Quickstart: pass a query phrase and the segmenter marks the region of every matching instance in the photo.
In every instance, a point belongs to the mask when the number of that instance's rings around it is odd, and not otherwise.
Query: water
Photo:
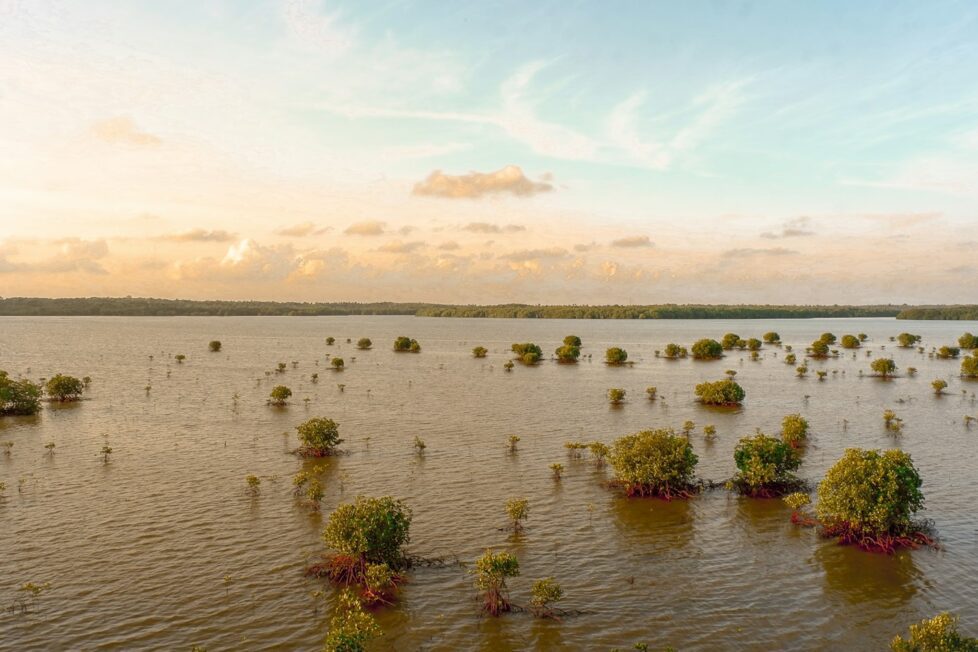
[[[896,348],[887,338],[905,330],[921,334],[927,347],[953,344],[974,322],[900,322],[892,320],[644,321],[467,320],[390,317],[265,318],[5,318],[0,321],[0,368],[38,378],[62,372],[94,379],[84,402],[63,407],[47,405],[37,418],[0,418],[0,440],[15,442],[10,457],[0,456],[0,481],[8,485],[0,507],[0,607],[15,602],[21,582],[52,582],[31,613],[0,614],[0,650],[171,650],[318,649],[331,614],[327,602],[310,594],[326,585],[303,576],[303,567],[323,551],[320,532],[332,507],[359,494],[398,496],[414,508],[411,553],[471,561],[489,546],[514,551],[523,575],[510,582],[513,601],[526,604],[532,579],[553,575],[565,588],[563,607],[587,612],[557,623],[515,613],[496,619],[481,617],[471,578],[458,565],[413,570],[396,606],[377,613],[385,633],[376,650],[608,649],[641,641],[686,650],[881,649],[910,623],[949,609],[960,614],[962,631],[978,635],[978,523],[973,500],[978,486],[978,427],[965,428],[963,415],[978,415],[974,383],[958,379],[959,364]],[[628,432],[695,421],[699,476],[719,480],[733,474],[732,451],[738,438],[760,429],[775,434],[783,415],[799,411],[811,422],[814,436],[799,474],[816,481],[847,447],[902,447],[911,453],[924,479],[927,517],[935,521],[944,547],[882,556],[842,547],[789,524],[789,511],[779,500],[749,500],[718,490],[686,502],[623,498],[603,484],[610,472],[566,457],[565,440],[610,440]],[[774,329],[799,352],[823,331],[870,334],[869,350],[891,352],[901,370],[915,365],[921,373],[887,382],[857,375],[869,367],[865,352],[811,365],[812,376],[797,380],[778,348],[766,347],[760,363],[737,351],[719,363],[656,359],[653,350],[731,331],[756,337]],[[339,421],[347,455],[329,459],[323,513],[313,514],[291,497],[291,476],[305,465],[294,456],[295,425],[315,415]],[[575,367],[550,363],[503,372],[512,341],[535,341],[549,353],[571,332],[583,338],[586,359]],[[692,401],[696,382],[719,379],[729,367],[748,393],[744,407],[734,411],[706,409]],[[510,541],[503,504],[514,495],[530,498],[530,514],[522,540]],[[601,362],[606,347],[626,347],[634,367],[610,369]],[[275,384],[287,384],[295,393],[289,408],[269,408],[264,401]],[[421,355],[392,353],[390,345],[396,335],[415,337],[424,346]],[[880,415],[890,407],[906,422],[902,436],[887,434]],[[261,497],[251,499],[244,490],[247,473],[264,477]],[[610,408],[604,395],[611,386],[629,391],[624,407]],[[327,353],[346,357],[347,369],[337,374],[326,367]],[[364,353],[345,341],[371,337],[376,348]],[[947,378],[946,396],[934,397],[929,382]],[[712,422],[720,437],[708,444],[699,433]],[[411,449],[416,435],[429,445],[422,460]],[[547,466],[564,463],[564,480],[555,483]],[[523,438],[515,455],[506,450],[509,433]],[[643,389],[651,384],[664,400],[647,402]],[[476,344],[491,350],[484,361],[470,357]],[[98,454],[106,440],[114,451],[107,465]],[[264,376],[280,362],[290,363],[285,374]],[[211,339],[223,341],[222,353],[206,351]],[[815,369],[839,370],[818,383]]]

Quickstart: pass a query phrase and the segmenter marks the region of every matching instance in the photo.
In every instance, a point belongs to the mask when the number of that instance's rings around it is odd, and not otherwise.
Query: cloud
[[[108,275],[108,272],[99,261],[107,257],[110,252],[107,243],[104,239],[92,240],[85,240],[77,238],[66,238],[47,242],[47,244],[56,246],[56,254],[47,258],[26,262],[13,262],[7,257],[7,253],[17,253],[17,249],[12,246],[5,246],[0,252],[0,273],[37,274],[52,274],[85,273],[96,275]]]
[[[234,234],[224,230],[206,230],[201,228],[197,228],[184,232],[164,235],[157,238],[159,240],[178,242],[226,242],[234,240],[237,236]]]
[[[400,254],[410,253],[426,246],[426,243],[422,241],[402,242],[398,240],[380,246],[377,250],[378,252]]]
[[[411,193],[418,196],[429,196],[453,199],[475,199],[494,194],[510,194],[520,197],[528,197],[540,193],[552,191],[554,187],[551,183],[543,181],[535,182],[526,177],[521,168],[515,165],[509,165],[497,171],[486,173],[474,172],[464,175],[449,175],[435,169],[424,181],[416,183]]]
[[[123,116],[98,121],[92,125],[92,132],[95,137],[107,143],[147,147],[159,146],[162,142],[160,138],[152,134],[139,130],[130,117]]]
[[[457,250],[461,247],[457,242],[453,241],[449,241],[439,244],[437,249],[444,251],[452,251]]]
[[[370,236],[378,236],[385,233],[386,223],[382,221],[365,221],[353,224],[346,228],[344,232],[347,235]]]
[[[650,240],[649,236],[632,236],[618,239],[612,241],[610,246],[621,248],[642,248],[653,247],[654,243]]]
[[[310,221],[281,228],[275,231],[276,235],[288,237],[305,237],[311,235],[320,235],[329,231],[331,227],[324,227],[320,228],[315,224]]]
[[[591,251],[597,248],[597,243],[592,242],[590,243],[580,243],[573,246],[574,251],[577,252],[582,253]]]
[[[814,236],[815,232],[811,228],[811,220],[807,215],[785,221],[778,232],[763,232],[760,237],[767,239],[776,239],[798,237],[805,237]]]
[[[485,222],[472,222],[462,227],[463,230],[475,233],[482,233],[486,234],[501,233],[505,232],[510,233],[521,232],[527,230],[523,225],[509,224],[502,226]]]
[[[758,256],[785,256],[796,255],[800,252],[782,247],[774,247],[772,248],[737,248],[724,251],[721,255],[724,258],[742,258]]]
[[[542,249],[521,250],[498,256],[499,259],[515,262],[522,262],[533,261],[543,259],[558,259],[567,257],[569,254],[568,250],[558,247]]]

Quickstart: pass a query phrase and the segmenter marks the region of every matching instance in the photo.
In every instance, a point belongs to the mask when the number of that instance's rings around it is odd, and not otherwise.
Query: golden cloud
[[[654,245],[648,236],[631,236],[614,240],[611,242],[611,246],[621,248],[630,248],[653,247]]]
[[[381,221],[365,221],[350,225],[344,232],[347,235],[372,236],[377,236],[382,235],[385,231],[386,223]]]
[[[464,175],[448,175],[439,170],[433,171],[425,180],[416,184],[411,192],[415,195],[439,197],[453,199],[475,199],[494,194],[509,194],[520,197],[527,197],[540,193],[553,191],[554,187],[547,181],[535,182],[526,177],[521,168],[515,165],[509,165],[497,171],[486,173],[474,172]]]

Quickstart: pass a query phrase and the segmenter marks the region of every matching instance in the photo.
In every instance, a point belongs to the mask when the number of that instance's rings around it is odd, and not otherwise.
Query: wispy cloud
[[[321,235],[331,230],[330,227],[319,227],[314,223],[308,222],[298,224],[281,228],[274,232],[278,235],[288,237],[304,237],[312,235]]]
[[[776,239],[814,236],[815,232],[811,228],[812,222],[811,218],[806,216],[802,216],[787,221],[783,223],[778,231],[770,231],[761,233],[761,237],[767,239]]]
[[[525,231],[527,227],[516,224],[511,224],[501,225],[484,222],[471,222],[462,227],[463,230],[475,233],[491,234],[506,233],[513,233]]]
[[[425,180],[416,184],[413,189],[412,194],[420,196],[430,196],[454,199],[477,199],[488,195],[509,194],[520,197],[528,197],[536,194],[553,191],[553,185],[547,182],[535,182],[526,177],[521,168],[515,165],[509,165],[499,170],[487,173],[473,172],[463,175],[448,175],[439,170],[433,171]]]
[[[378,236],[385,233],[386,223],[382,221],[364,221],[350,225],[343,231],[346,235],[369,236]]]
[[[653,247],[654,243],[650,240],[649,236],[643,235],[636,236],[632,236],[616,239],[611,242],[611,247],[624,248],[644,248]]]
[[[409,242],[393,241],[380,246],[377,251],[384,253],[403,254],[414,252],[425,247],[426,243],[422,241],[413,241]]]
[[[112,144],[118,144],[142,147],[153,147],[161,144],[163,140],[152,134],[138,129],[132,119],[126,116],[121,116],[98,121],[92,125],[92,134],[101,141]]]
[[[196,228],[188,231],[158,236],[158,240],[177,242],[228,242],[236,239],[236,235],[224,230],[208,230],[200,228]]]
[[[727,250],[721,253],[722,258],[746,258],[760,256],[786,256],[799,255],[798,251],[793,250],[782,247],[775,247],[771,248],[736,248]]]

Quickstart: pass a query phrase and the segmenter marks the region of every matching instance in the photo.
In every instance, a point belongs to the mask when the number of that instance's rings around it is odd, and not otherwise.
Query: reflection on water
[[[498,620],[481,617],[471,576],[456,564],[411,570],[396,606],[375,612],[385,632],[377,650],[627,649],[637,642],[688,650],[881,649],[909,623],[944,609],[959,611],[966,631],[977,608],[978,545],[973,499],[978,426],[965,427],[964,414],[976,415],[974,387],[956,376],[958,364],[890,346],[888,337],[907,329],[922,334],[927,347],[951,343],[978,323],[904,323],[891,320],[653,321],[454,320],[401,317],[329,318],[4,318],[0,324],[0,369],[37,378],[61,372],[94,379],[81,405],[46,405],[39,417],[0,418],[0,441],[13,441],[10,457],[0,454],[0,481],[8,486],[0,505],[0,607],[11,602],[21,582],[52,582],[36,613],[16,618],[0,612],[0,648],[16,650],[96,649],[147,650],[317,649],[325,634],[330,610],[312,592],[333,590],[302,572],[323,551],[322,526],[332,509],[359,494],[398,496],[414,510],[410,553],[471,563],[486,547],[510,550],[519,557],[521,574],[510,583],[513,601],[526,605],[533,580],[553,575],[565,589],[564,607],[586,612],[555,624],[515,613]],[[813,426],[800,476],[816,481],[847,447],[902,447],[911,453],[923,476],[927,511],[947,545],[942,552],[924,549],[888,558],[837,546],[787,522],[790,511],[779,500],[750,500],[717,490],[687,501],[628,500],[606,485],[611,471],[567,456],[565,441],[610,441],[624,433],[696,422],[692,440],[700,477],[719,481],[734,474],[732,453],[738,439],[756,430],[777,434],[783,415],[799,411]],[[653,355],[666,344],[735,332],[746,338],[775,329],[798,353],[822,332],[869,334],[874,356],[885,343],[901,370],[916,365],[920,373],[886,382],[858,375],[872,358],[846,356],[816,365],[832,372],[825,381],[795,378],[780,349],[766,347],[759,362],[738,351],[719,362],[668,361]],[[531,341],[550,351],[569,333],[581,336],[588,359],[575,366],[552,364],[502,371],[511,342]],[[337,420],[346,454],[321,460],[298,460],[295,426],[314,415]],[[733,368],[748,397],[742,409],[709,409],[695,403],[694,385],[721,377]],[[292,476],[321,464],[325,497],[319,514],[292,495]],[[512,542],[503,505],[511,497],[530,499],[524,536]],[[617,369],[600,363],[607,346],[625,347],[635,366]],[[398,334],[418,339],[424,351],[416,356],[397,355],[388,348]],[[281,409],[265,404],[271,388],[281,383],[293,389],[292,403]],[[905,422],[904,435],[886,433],[880,415],[889,407]],[[627,390],[624,406],[610,409],[606,391],[615,386]],[[248,497],[244,478],[250,473],[262,477],[261,496]],[[947,396],[934,398],[930,380],[947,379]],[[346,358],[344,372],[329,372],[327,355]],[[349,345],[365,335],[376,343],[370,352]],[[98,454],[106,439],[114,451],[107,465]],[[416,435],[428,444],[423,459],[412,448]],[[549,466],[563,463],[564,479],[554,482]],[[490,349],[485,361],[471,357],[476,344]],[[518,453],[508,452],[508,435],[521,436]],[[707,423],[718,430],[715,442],[701,437]],[[212,338],[224,342],[220,355],[206,351]],[[649,385],[658,387],[660,399],[645,400]]]

